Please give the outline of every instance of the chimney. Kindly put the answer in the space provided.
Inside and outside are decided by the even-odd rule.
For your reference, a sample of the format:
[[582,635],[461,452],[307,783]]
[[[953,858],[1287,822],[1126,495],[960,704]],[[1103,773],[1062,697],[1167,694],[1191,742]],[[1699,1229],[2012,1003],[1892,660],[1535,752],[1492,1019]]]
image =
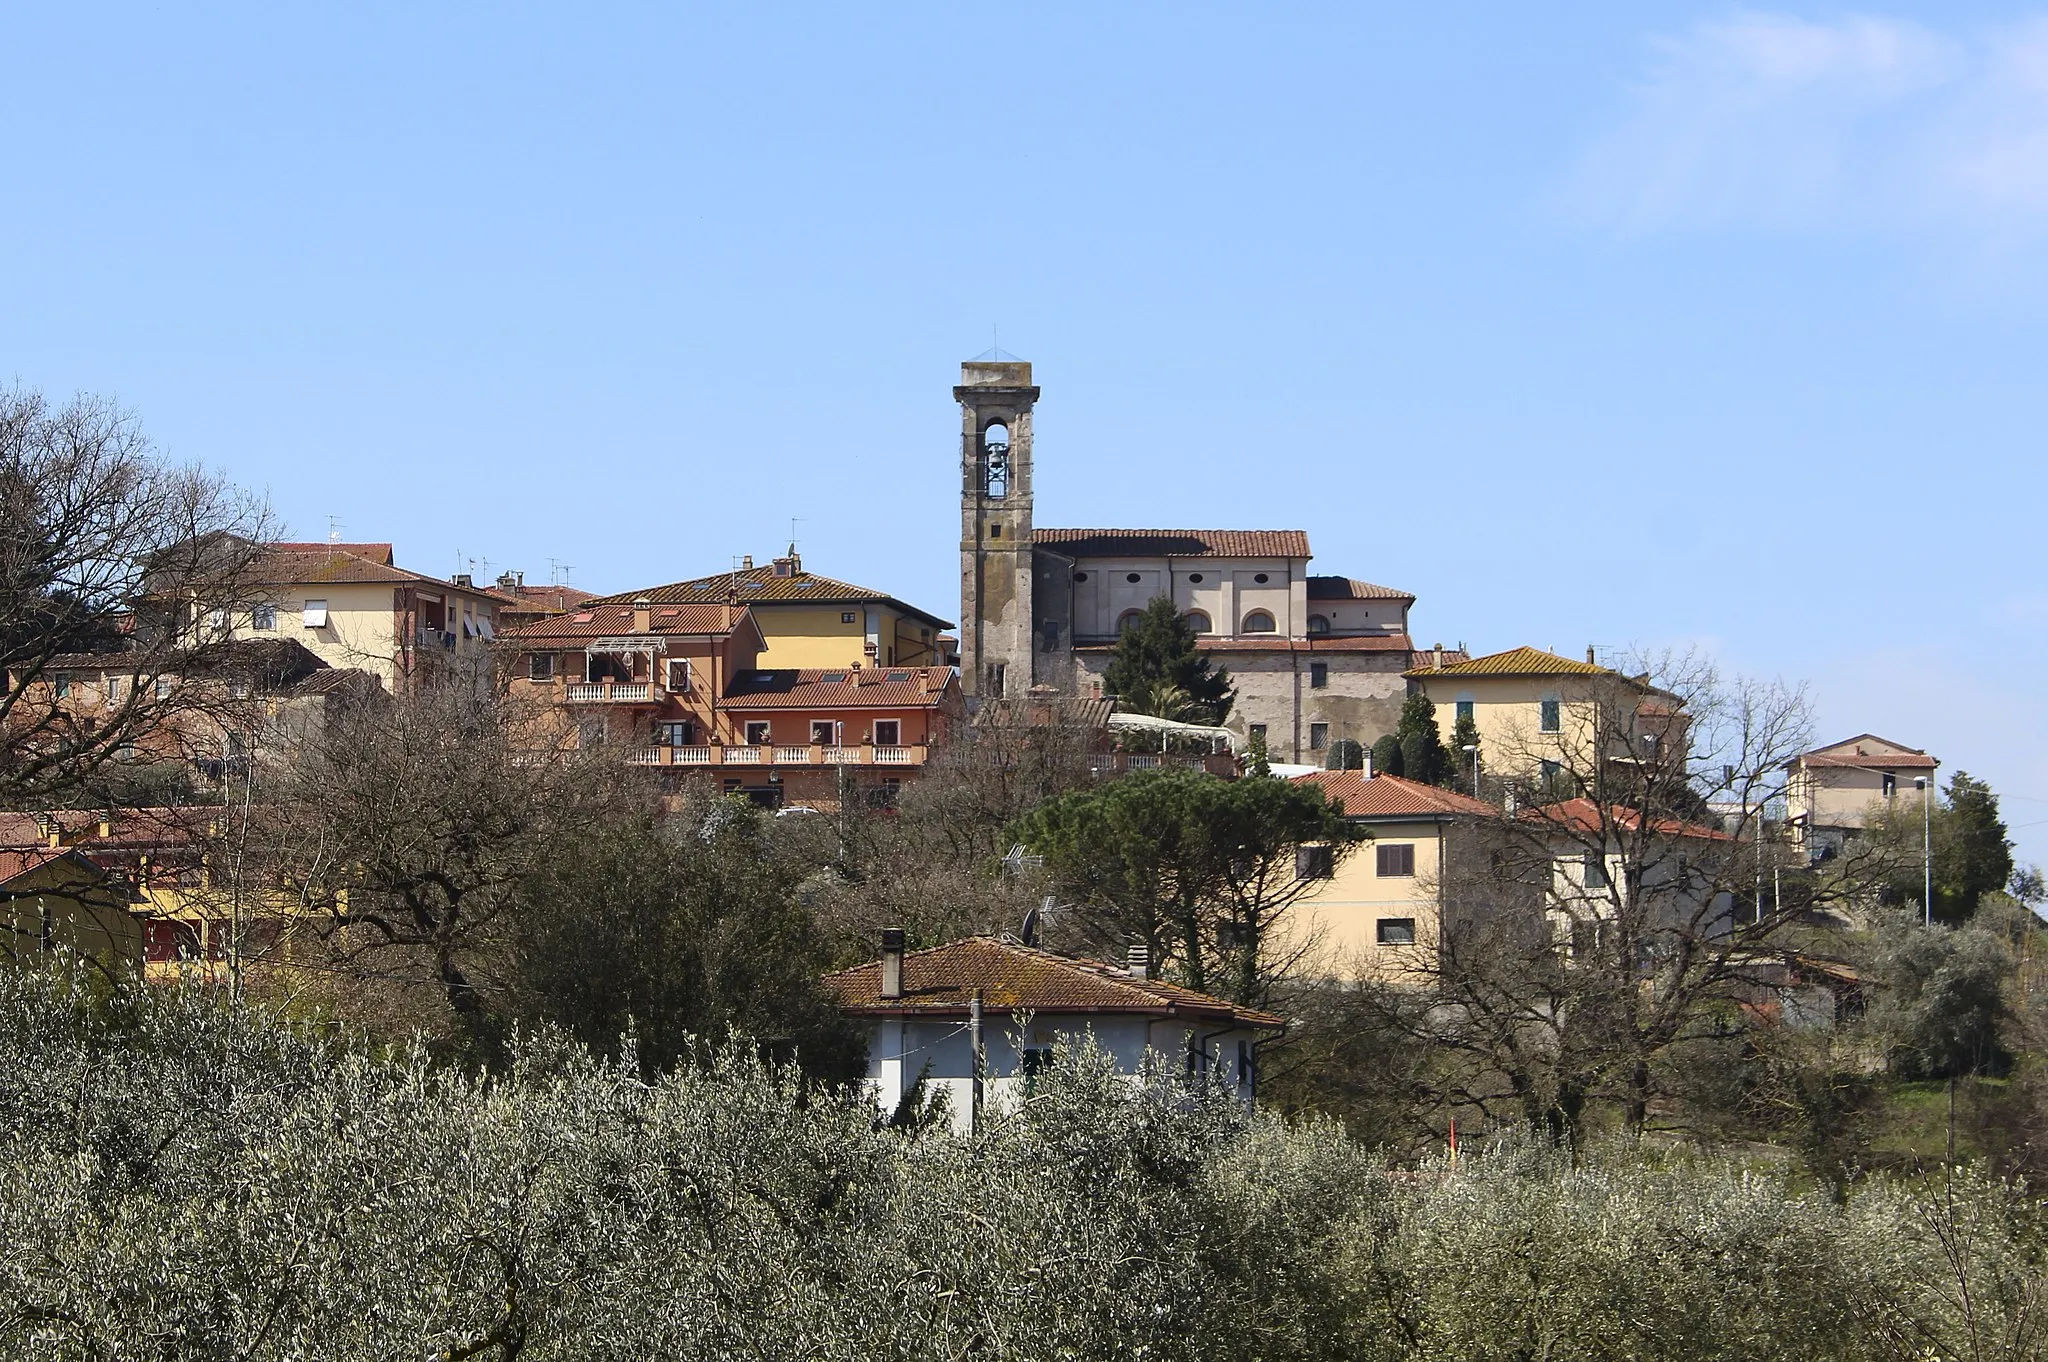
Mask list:
[[473,575],[468,573],[458,573],[453,576],[452,581],[455,586],[463,588],[473,588]]
[[1589,664],[1595,664],[1595,646],[1589,643],[1586,649],[1586,662]]
[[931,677],[929,668],[920,668],[918,672],[918,687],[920,695],[927,695],[931,693]]
[[1433,669],[1441,670],[1444,666],[1443,655],[1443,645],[1439,642],[1434,645],[1433,654]]
[[883,999],[900,999],[903,995],[903,974],[905,947],[905,930],[897,927],[883,929],[879,997]]
[[785,578],[795,577],[801,573],[800,558],[796,551],[796,547],[792,542],[786,555],[773,560],[773,576]]
[[1371,780],[1374,776],[1373,762],[1371,748],[1362,744],[1363,748],[1363,759],[1361,773],[1361,780]]
[[1141,981],[1149,978],[1149,948],[1144,944],[1134,944],[1127,949],[1127,972],[1130,978]]
[[509,590],[516,590],[523,587],[523,572],[517,571],[505,571],[496,580],[496,584],[500,589]]
[[753,557],[749,554],[743,556],[742,565],[742,570],[752,570],[754,566]]
[[111,815],[102,815],[98,821],[98,837],[102,840],[109,840],[112,836],[112,828]]
[[647,633],[651,626],[651,600],[645,596],[633,599],[633,632],[638,633]]

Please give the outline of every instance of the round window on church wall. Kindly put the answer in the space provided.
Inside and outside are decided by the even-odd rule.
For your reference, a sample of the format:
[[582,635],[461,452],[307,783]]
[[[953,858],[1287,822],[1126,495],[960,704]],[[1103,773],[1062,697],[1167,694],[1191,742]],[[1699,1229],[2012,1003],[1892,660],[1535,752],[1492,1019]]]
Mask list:
[[1140,573],[1132,572],[1127,575],[1127,582],[1133,584],[1139,583],[1142,579]]
[[1263,573],[1255,574],[1254,581],[1259,584],[1265,584],[1268,580],[1268,574]]
[[1074,582],[1086,582],[1088,579],[1088,574],[1085,572],[1076,572],[1073,576]]
[[1204,576],[1200,573],[1193,573],[1189,575],[1188,581],[1198,584],[1204,582]]

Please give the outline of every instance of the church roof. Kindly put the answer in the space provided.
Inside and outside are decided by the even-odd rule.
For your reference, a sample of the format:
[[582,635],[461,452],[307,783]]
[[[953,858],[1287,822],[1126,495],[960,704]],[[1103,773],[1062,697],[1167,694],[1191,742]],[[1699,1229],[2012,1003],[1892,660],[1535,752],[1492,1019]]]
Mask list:
[[625,604],[643,598],[656,605],[725,603],[729,594],[741,604],[845,604],[884,603],[940,629],[951,629],[953,624],[876,590],[825,577],[802,570],[801,566],[783,576],[771,565],[739,569],[690,580],[599,597],[584,602],[583,606]]
[[1312,557],[1306,532],[1298,530],[1093,529],[1038,529],[1033,532],[1033,544],[1053,549],[1071,558],[1132,557],[1307,558]]
[[1412,593],[1360,580],[1334,576],[1311,575],[1306,579],[1308,600],[1398,600],[1414,603],[1416,598]]

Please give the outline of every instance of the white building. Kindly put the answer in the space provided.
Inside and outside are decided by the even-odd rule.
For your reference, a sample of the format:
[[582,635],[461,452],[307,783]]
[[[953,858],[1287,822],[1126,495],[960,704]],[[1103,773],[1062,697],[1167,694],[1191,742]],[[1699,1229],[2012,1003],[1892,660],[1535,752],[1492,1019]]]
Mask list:
[[1284,1029],[1284,1019],[1151,978],[1141,957],[1122,967],[989,938],[973,937],[922,951],[905,952],[901,929],[885,931],[882,960],[825,977],[845,1014],[867,1024],[869,1081],[881,1110],[892,1113],[921,1082],[928,1094],[946,1093],[955,1129],[968,1134],[984,1114],[1011,1109],[1054,1050],[1093,1041],[1133,1077],[1145,1071],[1148,1059],[1201,1074],[1219,1070],[1246,1103],[1257,1089],[1257,1043]]

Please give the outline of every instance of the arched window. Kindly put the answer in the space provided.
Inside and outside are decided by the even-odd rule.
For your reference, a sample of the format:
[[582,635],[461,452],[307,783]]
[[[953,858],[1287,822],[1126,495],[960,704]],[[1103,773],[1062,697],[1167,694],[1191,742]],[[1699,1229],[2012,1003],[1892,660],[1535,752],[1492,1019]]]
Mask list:
[[1307,622],[1307,631],[1310,636],[1328,635],[1331,631],[1331,622],[1327,617],[1319,614],[1311,614]]
[[1143,612],[1137,609],[1131,609],[1124,612],[1119,616],[1116,626],[1117,633],[1121,635],[1131,624],[1140,618]]
[[1210,617],[1204,612],[1200,610],[1190,610],[1182,617],[1197,634],[1208,634],[1214,631]]
[[1272,613],[1262,610],[1254,610],[1244,616],[1241,633],[1272,633],[1276,631],[1275,621]]
[[993,500],[1006,497],[1009,479],[1009,433],[1006,426],[1000,422],[993,422],[984,431],[982,455],[983,459],[986,495]]

